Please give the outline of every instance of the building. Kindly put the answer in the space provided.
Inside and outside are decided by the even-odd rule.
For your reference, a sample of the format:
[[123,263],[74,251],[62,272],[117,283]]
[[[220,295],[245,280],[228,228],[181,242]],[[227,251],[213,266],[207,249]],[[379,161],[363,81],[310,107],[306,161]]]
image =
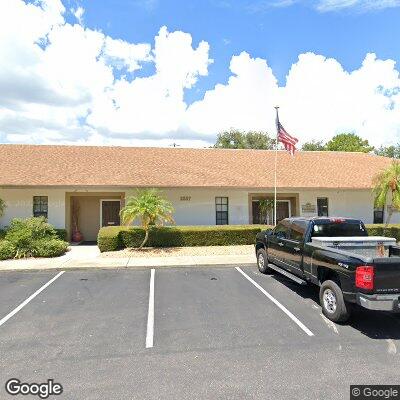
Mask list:
[[[7,226],[13,217],[45,216],[55,226],[71,232],[72,208],[79,207],[79,227],[86,240],[95,240],[100,226],[119,225],[119,209],[124,205],[125,197],[135,193],[136,188],[153,187],[160,188],[174,206],[176,224],[182,225],[248,224],[272,222],[272,212],[262,200],[273,198],[275,152],[257,150],[110,147],[76,146],[7,145],[0,145],[0,196],[7,204],[5,215],[0,220],[0,226]],[[359,218],[367,223],[382,222],[384,210],[374,210],[371,188],[374,175],[389,165],[391,159],[361,153],[327,152],[299,152],[293,157],[281,150],[278,154],[278,219],[290,216],[306,216],[327,215]],[[400,222],[399,215],[394,215],[394,222]]]

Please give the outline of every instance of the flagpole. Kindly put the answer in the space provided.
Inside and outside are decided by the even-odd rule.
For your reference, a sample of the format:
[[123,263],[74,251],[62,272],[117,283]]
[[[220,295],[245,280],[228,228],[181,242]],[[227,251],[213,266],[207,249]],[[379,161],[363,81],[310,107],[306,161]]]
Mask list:
[[277,223],[277,165],[278,147],[278,143],[279,123],[279,113],[278,115],[279,106],[275,106],[276,112],[276,125],[277,131],[276,135],[275,152],[275,156],[274,177],[274,224],[276,227]]

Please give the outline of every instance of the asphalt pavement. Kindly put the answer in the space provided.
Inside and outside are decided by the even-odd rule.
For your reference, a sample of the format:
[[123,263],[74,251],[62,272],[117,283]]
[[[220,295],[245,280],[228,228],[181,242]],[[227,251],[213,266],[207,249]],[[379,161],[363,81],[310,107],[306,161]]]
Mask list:
[[239,399],[349,399],[350,384],[395,384],[399,382],[400,318],[390,314],[359,310],[347,325],[337,325],[321,316],[317,288],[300,286],[279,275],[261,275],[255,267],[171,268],[154,269],[152,281],[151,270],[77,270],[73,271],[1,272],[0,280],[0,399],[39,398],[26,396],[11,396],[5,392],[5,383],[9,378],[19,378],[22,382],[41,383],[51,378],[63,386],[63,393],[50,399],[88,400],[93,399]]

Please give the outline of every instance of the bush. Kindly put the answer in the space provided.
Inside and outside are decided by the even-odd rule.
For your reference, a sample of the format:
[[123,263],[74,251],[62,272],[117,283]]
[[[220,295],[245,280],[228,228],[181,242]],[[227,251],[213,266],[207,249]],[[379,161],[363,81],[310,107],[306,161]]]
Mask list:
[[1,240],[0,243],[0,260],[4,260],[14,258],[16,251],[15,246],[10,242],[6,240]]
[[384,236],[396,238],[397,241],[400,241],[400,225],[393,224],[389,225],[385,230],[385,224],[367,224],[366,226],[368,233],[369,236]]
[[3,240],[6,234],[6,231],[5,230],[1,230],[0,228],[0,241],[2,238]]
[[35,256],[39,256],[54,257],[63,254],[67,248],[67,243],[59,239],[59,236],[53,226],[47,223],[43,217],[35,218],[21,219],[13,219],[5,236],[5,240],[11,243],[15,248],[14,258],[19,258]]
[[123,248],[121,233],[124,230],[129,229],[123,227],[117,226],[112,227],[104,227],[99,230],[97,243],[99,248],[101,252],[112,251],[118,250]]
[[67,230],[65,229],[57,229],[59,228],[55,229],[56,235],[59,240],[63,241],[67,241]]
[[[269,229],[270,227],[259,225],[252,225],[236,226],[233,225],[229,226],[189,226],[167,227],[153,227],[150,231],[148,247],[173,247],[239,245],[253,244],[255,241],[256,234],[263,230]],[[125,247],[134,248],[139,247],[143,240],[145,233],[143,229],[138,227],[105,227],[100,230],[98,237],[98,245],[101,251],[114,251]]]
[[54,238],[49,239],[48,238],[37,240],[34,244],[34,253],[36,257],[57,257],[62,255],[66,252],[68,247],[68,243],[64,241]]

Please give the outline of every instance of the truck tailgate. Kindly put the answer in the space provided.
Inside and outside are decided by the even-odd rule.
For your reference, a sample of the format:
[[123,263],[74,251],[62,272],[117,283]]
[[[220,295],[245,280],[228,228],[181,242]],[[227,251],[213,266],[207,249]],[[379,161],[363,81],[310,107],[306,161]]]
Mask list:
[[386,258],[376,258],[372,261],[375,267],[374,286],[374,293],[388,293],[386,294],[395,293],[400,293],[400,257],[388,257]]

